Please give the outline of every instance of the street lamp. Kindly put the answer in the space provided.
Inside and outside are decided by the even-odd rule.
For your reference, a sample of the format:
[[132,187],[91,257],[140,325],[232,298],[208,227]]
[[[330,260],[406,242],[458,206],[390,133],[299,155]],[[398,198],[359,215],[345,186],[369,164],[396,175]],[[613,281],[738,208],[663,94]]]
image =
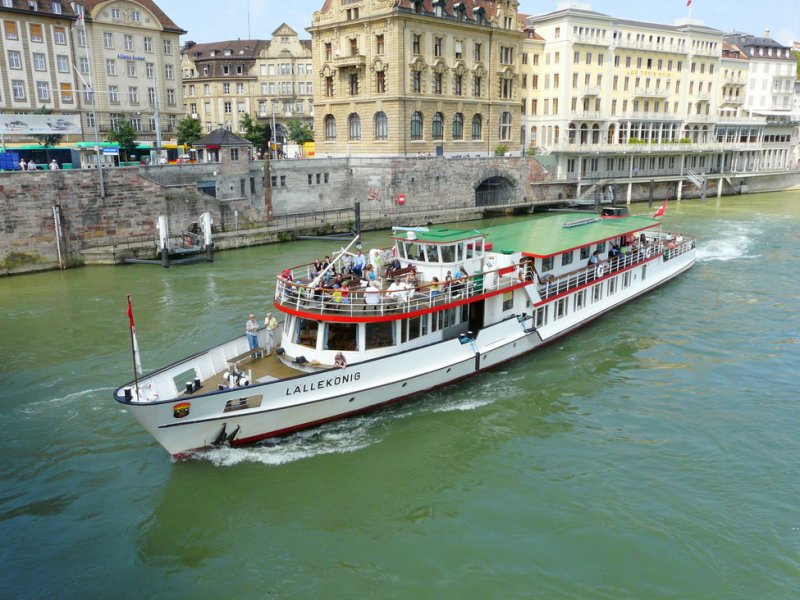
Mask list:
[[272,100],[271,104],[272,112],[272,123],[271,142],[274,149],[273,159],[277,159],[277,146],[275,142],[276,136],[275,108],[276,102]]

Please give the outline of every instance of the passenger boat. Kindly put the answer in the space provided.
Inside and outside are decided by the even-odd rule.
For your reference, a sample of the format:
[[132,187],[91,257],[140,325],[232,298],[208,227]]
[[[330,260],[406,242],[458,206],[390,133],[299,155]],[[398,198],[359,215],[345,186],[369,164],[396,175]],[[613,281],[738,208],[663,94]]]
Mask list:
[[[265,353],[266,329],[258,330],[258,348],[251,350],[244,335],[152,372],[116,390],[114,395],[171,455],[180,456],[218,444],[243,445],[373,409],[479,373],[538,348],[685,272],[695,263],[695,239],[664,233],[660,220],[644,216],[590,215],[572,212],[550,214],[482,229],[395,228],[391,248],[370,250],[365,256],[371,267],[359,277],[346,269],[357,253],[355,242],[337,252],[324,270],[308,264],[288,268],[277,276],[274,305],[284,318],[277,332],[275,352]],[[353,285],[334,288],[334,272]],[[376,273],[376,285],[367,285],[371,272]]]

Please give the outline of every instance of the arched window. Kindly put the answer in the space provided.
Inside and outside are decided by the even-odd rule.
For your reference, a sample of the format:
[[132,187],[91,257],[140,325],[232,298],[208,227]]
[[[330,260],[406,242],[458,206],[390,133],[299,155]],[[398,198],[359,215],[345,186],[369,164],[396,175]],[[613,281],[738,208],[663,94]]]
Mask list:
[[559,142],[559,137],[560,131],[559,126],[554,126],[554,131],[553,144],[558,144]]
[[443,115],[440,111],[434,114],[432,122],[432,140],[443,140],[443,130],[444,120]]
[[482,118],[480,114],[474,114],[472,121],[472,140],[480,140],[482,137]]
[[385,112],[381,111],[375,114],[374,120],[374,124],[375,140],[388,140],[388,121]]
[[499,140],[511,140],[511,131],[512,117],[510,112],[506,111],[501,113],[500,117]]
[[327,141],[331,141],[336,139],[336,121],[334,116],[330,114],[326,115],[324,120],[325,140]]
[[421,112],[416,111],[412,114],[411,123],[411,140],[422,140],[423,124],[423,116]]
[[599,144],[600,140],[600,134],[599,125],[595,123],[592,127],[592,143],[595,144]]
[[577,142],[576,135],[576,127],[575,123],[569,123],[568,128],[568,144],[574,144]]
[[607,143],[609,144],[613,144],[616,142],[615,137],[616,130],[614,124],[610,124],[608,129],[607,138]]
[[361,125],[360,116],[356,113],[351,113],[348,118],[348,122],[349,138],[350,141],[357,141],[361,139]]
[[580,144],[587,144],[588,142],[588,127],[585,123],[581,125],[580,130]]
[[536,126],[532,126],[530,130],[530,146],[533,147],[537,146],[537,128]]
[[462,113],[456,113],[453,118],[452,137],[455,140],[462,140],[463,138],[464,121]]

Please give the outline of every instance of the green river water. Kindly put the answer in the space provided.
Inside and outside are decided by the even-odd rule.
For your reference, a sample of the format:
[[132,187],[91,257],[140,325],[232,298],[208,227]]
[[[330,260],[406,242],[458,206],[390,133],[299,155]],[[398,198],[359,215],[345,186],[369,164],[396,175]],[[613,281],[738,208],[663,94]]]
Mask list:
[[[800,401],[795,386],[800,363],[800,278],[796,272],[800,238],[800,192],[669,203],[665,228],[699,237],[697,265],[682,277],[549,347],[479,376],[394,407],[331,424],[257,447],[212,450],[196,460],[174,462],[112,398],[112,390],[132,377],[125,294],[132,292],[144,369],[152,369],[241,333],[248,313],[266,312],[278,270],[333,251],[333,242],[296,242],[218,253],[216,262],[164,269],[154,266],[96,267],[0,279],[0,447],[3,453],[0,510],[0,598],[715,598],[795,598],[800,592]],[[385,232],[366,234],[366,245],[385,238]]]

